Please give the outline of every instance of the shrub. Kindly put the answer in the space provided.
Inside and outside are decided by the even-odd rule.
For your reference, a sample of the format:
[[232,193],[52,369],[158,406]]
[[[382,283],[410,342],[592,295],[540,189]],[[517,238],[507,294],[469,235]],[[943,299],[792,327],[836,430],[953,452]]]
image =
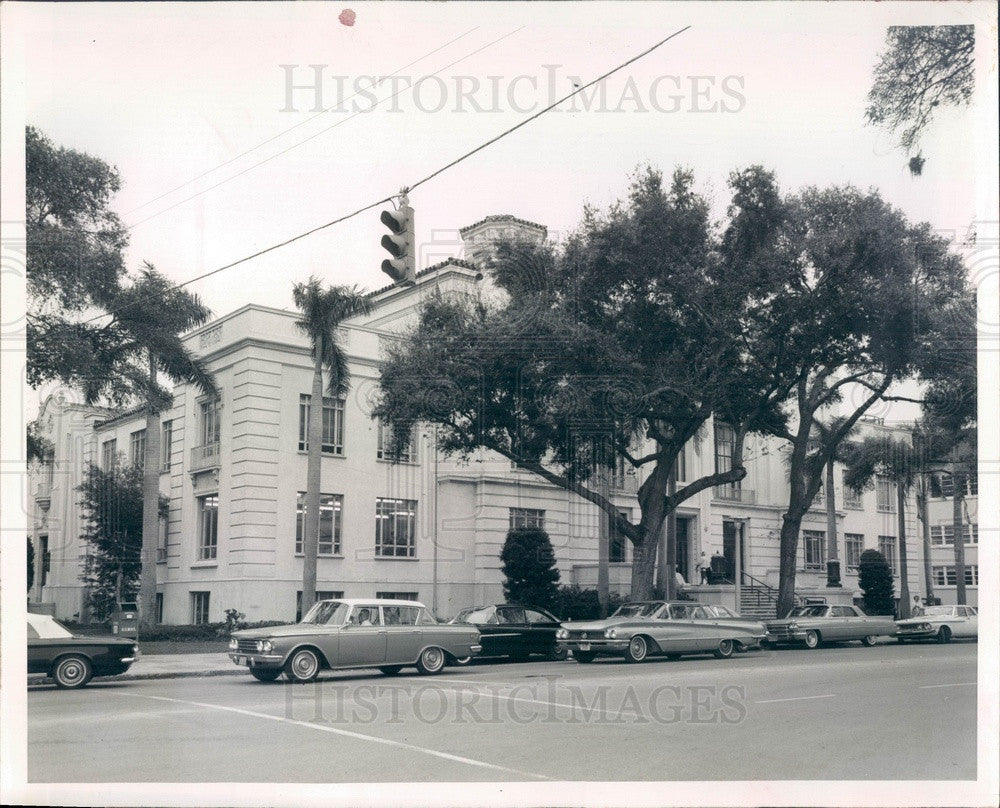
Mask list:
[[[552,609],[556,616],[565,621],[600,619],[599,595],[597,589],[586,589],[574,584],[558,587],[556,599]],[[609,592],[609,614],[616,610],[623,601],[622,597],[614,592]]]
[[502,570],[505,577],[503,588],[507,602],[537,605],[544,608],[552,608],[557,596],[559,576],[554,553],[548,534],[543,530],[535,528],[510,530],[501,552]]
[[895,611],[895,597],[892,573],[884,556],[877,550],[871,549],[863,552],[860,558],[858,572],[858,583],[863,593],[864,610],[870,615],[893,615]]

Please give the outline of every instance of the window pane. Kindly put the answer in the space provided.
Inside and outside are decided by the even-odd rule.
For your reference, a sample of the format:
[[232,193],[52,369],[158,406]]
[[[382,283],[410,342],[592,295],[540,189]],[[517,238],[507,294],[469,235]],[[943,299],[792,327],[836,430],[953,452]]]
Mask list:
[[218,521],[218,494],[198,498],[199,518],[199,560],[215,560],[217,556]]
[[376,503],[376,516],[375,555],[385,557],[415,557],[415,536],[416,500],[377,498]]
[[[341,555],[342,515],[343,498],[341,494],[321,494],[320,501],[320,516],[317,555]],[[297,503],[296,536],[295,554],[303,554],[303,537],[305,533],[306,508],[305,503],[306,492],[298,492]]]

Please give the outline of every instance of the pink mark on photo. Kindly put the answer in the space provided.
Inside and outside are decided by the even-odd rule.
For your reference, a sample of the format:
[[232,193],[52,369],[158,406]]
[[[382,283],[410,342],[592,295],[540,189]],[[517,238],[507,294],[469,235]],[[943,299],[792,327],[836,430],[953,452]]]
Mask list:
[[356,19],[356,15],[354,11],[350,9],[344,9],[340,14],[338,18],[341,24],[350,27],[354,25]]

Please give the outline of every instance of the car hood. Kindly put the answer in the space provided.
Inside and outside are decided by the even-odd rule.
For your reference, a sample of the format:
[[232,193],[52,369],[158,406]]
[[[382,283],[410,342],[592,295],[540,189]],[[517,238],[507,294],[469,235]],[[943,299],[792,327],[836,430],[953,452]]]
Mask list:
[[319,630],[338,628],[334,626],[298,623],[243,630],[232,632],[231,636],[237,639],[261,639],[282,636],[295,636],[315,633]]
[[940,616],[935,616],[919,617],[920,616],[896,621],[897,626],[907,626],[918,625],[922,623],[937,624],[942,624],[949,621],[954,621],[958,619],[954,617]]
[[602,631],[606,628],[620,625],[628,623],[642,623],[647,619],[632,617],[618,617],[592,621],[578,621],[564,622],[560,625],[565,629],[573,631]]

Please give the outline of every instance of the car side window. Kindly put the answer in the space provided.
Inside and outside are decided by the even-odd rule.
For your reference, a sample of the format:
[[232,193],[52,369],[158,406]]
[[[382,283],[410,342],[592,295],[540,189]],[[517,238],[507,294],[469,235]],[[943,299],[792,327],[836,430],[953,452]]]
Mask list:
[[366,626],[370,626],[381,625],[380,608],[373,606],[362,606],[355,608],[352,612],[349,622],[353,625]]
[[416,624],[419,610],[415,607],[397,606],[382,606],[384,620],[386,626],[411,626]]
[[500,624],[521,624],[525,623],[525,614],[523,609],[515,608],[506,608],[497,610]]
[[528,623],[533,624],[539,624],[556,622],[552,617],[543,613],[542,612],[530,609],[525,609],[525,613]]
[[27,626],[27,635],[28,639],[40,639],[40,636],[33,626],[29,623]]

